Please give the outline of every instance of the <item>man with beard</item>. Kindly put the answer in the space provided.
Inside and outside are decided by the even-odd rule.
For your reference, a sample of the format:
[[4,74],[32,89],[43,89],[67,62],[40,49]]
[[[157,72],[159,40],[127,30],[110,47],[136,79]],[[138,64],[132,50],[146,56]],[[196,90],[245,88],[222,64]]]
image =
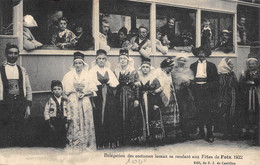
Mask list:
[[131,38],[130,42],[131,44],[130,43],[130,48],[134,51],[139,51],[140,55],[141,53],[141,58],[144,59],[145,59],[149,58],[151,51],[151,42],[148,37],[148,29],[146,27],[142,26],[140,26],[138,32],[138,36],[135,36]]
[[28,76],[24,68],[16,64],[16,62],[19,56],[19,50],[16,44],[7,43],[5,50],[5,55],[7,59],[0,68],[0,137],[0,147],[17,146],[22,146],[25,144],[24,133],[25,122],[28,118],[30,114],[30,107],[32,104],[32,96],[31,87]]

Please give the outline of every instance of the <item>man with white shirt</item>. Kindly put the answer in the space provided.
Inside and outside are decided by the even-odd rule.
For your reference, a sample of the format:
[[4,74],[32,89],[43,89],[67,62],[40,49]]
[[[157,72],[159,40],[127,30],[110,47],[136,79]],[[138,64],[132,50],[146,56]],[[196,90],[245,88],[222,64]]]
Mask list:
[[19,50],[16,44],[7,43],[5,50],[5,55],[7,59],[0,68],[0,147],[17,146],[24,145],[24,141],[23,134],[24,130],[23,129],[25,122],[28,118],[30,114],[30,107],[32,104],[32,96],[31,87],[28,76],[24,68],[16,64],[16,62],[19,56]]
[[[210,50],[206,50],[201,47],[198,48],[194,49],[193,48],[192,52],[195,56],[199,58],[195,63],[191,64],[190,68],[193,72],[195,77],[193,85],[193,93],[195,104],[198,114],[197,118],[198,118],[199,131],[200,138],[205,138],[206,141],[210,142],[214,142],[214,139],[212,129],[212,122],[213,118],[212,117],[214,109],[215,111],[216,105],[216,101],[217,95],[216,97],[218,86],[218,75],[216,65],[206,60],[206,56],[207,57],[211,55],[211,51]],[[207,134],[205,134],[204,129],[204,125],[206,126]]]
[[102,19],[101,22],[100,26],[99,41],[99,47],[100,49],[104,49],[106,52],[110,51],[109,41],[108,41],[110,33],[111,33],[110,30],[109,23],[106,19]]

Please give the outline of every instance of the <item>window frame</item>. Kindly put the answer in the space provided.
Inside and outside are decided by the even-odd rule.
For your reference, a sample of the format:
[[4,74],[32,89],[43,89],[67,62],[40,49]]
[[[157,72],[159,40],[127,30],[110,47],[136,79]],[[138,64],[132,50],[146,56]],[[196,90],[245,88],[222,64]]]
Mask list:
[[[146,0],[142,0],[141,3],[146,3],[150,4],[150,39],[152,42],[152,49],[151,56],[175,56],[179,54],[184,54],[181,52],[168,52],[167,55],[163,55],[159,52],[156,51],[156,5],[162,5],[175,7],[179,8],[196,10],[196,39],[195,44],[197,48],[201,42],[200,35],[201,37],[201,11],[206,11],[220,13],[229,14],[233,14],[233,38],[234,52],[230,53],[225,53],[212,51],[211,57],[237,57],[237,44],[236,40],[237,30],[236,26],[237,24],[237,10],[233,10],[230,11],[226,9],[219,7],[212,8],[206,5],[201,7],[199,6],[186,5],[176,2],[175,4],[169,1],[168,3],[157,0],[153,1]],[[13,14],[14,30],[13,35],[8,35],[8,36],[13,37],[18,37],[19,47],[21,51],[21,55],[25,54],[28,55],[63,55],[74,54],[72,53],[78,50],[52,50],[40,49],[34,50],[29,52],[23,49],[23,0],[17,5],[13,7]],[[95,51],[99,49],[99,41],[98,37],[99,33],[99,0],[92,0],[92,34],[94,38],[94,50],[90,50],[82,51],[85,55],[95,55]],[[237,9],[237,4],[244,3],[240,1],[235,1],[219,0],[226,3],[234,3]],[[108,52],[108,55],[117,55],[119,50],[114,48]],[[139,55],[139,53],[130,51],[130,55]],[[141,1],[135,0],[128,0],[134,2],[138,3]],[[190,53],[186,53],[190,56],[193,55]],[[260,5],[256,4],[258,8]],[[0,38],[3,36],[0,34]],[[3,35],[6,37],[7,35]]]

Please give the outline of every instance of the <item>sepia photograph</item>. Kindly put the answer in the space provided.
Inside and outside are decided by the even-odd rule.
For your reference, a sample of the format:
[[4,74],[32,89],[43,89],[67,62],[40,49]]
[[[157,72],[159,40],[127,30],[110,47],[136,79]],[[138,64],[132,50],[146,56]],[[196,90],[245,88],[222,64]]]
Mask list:
[[160,165],[260,165],[260,17],[260,0],[0,0],[0,165],[60,165],[76,165],[80,164],[101,165]]

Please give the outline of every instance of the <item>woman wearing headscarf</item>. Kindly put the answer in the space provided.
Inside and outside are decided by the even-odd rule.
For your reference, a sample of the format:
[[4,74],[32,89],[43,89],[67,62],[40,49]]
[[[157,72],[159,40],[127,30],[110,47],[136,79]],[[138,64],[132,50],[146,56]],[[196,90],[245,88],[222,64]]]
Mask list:
[[217,67],[219,76],[219,100],[218,104],[219,108],[219,121],[218,119],[219,124],[218,124],[222,130],[224,134],[223,138],[228,138],[228,136],[233,134],[235,124],[236,114],[236,99],[237,95],[238,83],[237,78],[233,70],[234,65],[230,58],[223,58]]
[[182,134],[184,140],[191,140],[191,138],[188,134],[194,132],[195,129],[197,125],[196,122],[196,109],[194,105],[194,98],[191,91],[191,82],[194,78],[193,72],[190,69],[187,65],[189,58],[187,55],[179,55],[181,56],[176,56],[176,64],[177,64],[174,68],[172,73],[173,83],[176,90],[176,95],[178,102],[180,114],[180,123]]
[[257,129],[259,126],[259,115],[260,95],[259,82],[260,76],[259,65],[259,61],[255,58],[250,58],[248,59],[247,60],[247,70],[242,72],[239,82],[239,104],[241,116],[241,122],[243,122],[242,130],[243,132],[244,137],[253,140],[257,140]]
[[180,121],[179,110],[176,95],[175,89],[173,85],[172,79],[172,75],[171,73],[173,69],[175,63],[173,58],[172,57],[168,57],[160,63],[160,67],[156,69],[154,74],[155,74],[160,84],[161,88],[160,96],[163,103],[162,110],[162,117],[164,126],[165,134],[165,139],[167,143],[171,143],[175,142],[178,138],[180,134],[180,126],[179,128]]
[[74,58],[73,65],[70,70],[64,77],[62,82],[64,87],[64,94],[68,97],[69,105],[71,110],[71,114],[72,122],[68,130],[67,137],[69,141],[69,147],[75,148],[92,149],[96,149],[96,142],[94,126],[93,115],[93,111],[91,101],[91,97],[96,95],[97,88],[91,77],[89,76],[88,71],[89,66],[84,60],[84,55],[79,52],[74,52]]
[[137,94],[137,98],[139,98],[139,106],[141,110],[142,114],[143,127],[142,130],[143,131],[139,138],[139,142],[144,142],[156,145],[164,139],[165,135],[163,123],[162,116],[161,108],[163,107],[163,103],[160,94],[162,92],[162,88],[159,81],[158,80],[154,74],[154,70],[152,66],[151,65],[150,59],[143,59],[141,66],[138,71],[139,79]]
[[120,128],[122,129],[118,130],[122,135],[121,140],[124,144],[134,140],[138,137],[138,133],[139,129],[138,124],[140,120],[136,119],[141,116],[141,111],[138,109],[134,107],[134,105],[138,105],[139,103],[136,97],[136,90],[137,88],[135,84],[139,81],[139,77],[134,67],[134,62],[132,58],[130,57],[127,49],[120,49],[119,54],[119,62],[118,66],[115,70],[114,72],[119,82],[119,84],[117,88],[116,97],[118,104],[117,103],[119,109],[120,121]]
[[26,15],[25,17],[24,15],[23,22],[23,45],[24,49],[30,51],[28,50],[33,50],[39,48],[43,46],[44,45],[36,40],[35,39],[33,35],[30,30],[30,28],[36,27],[38,26],[36,22],[32,16],[30,15]]
[[95,107],[94,114],[95,125],[97,145],[98,148],[116,148],[119,144],[119,114],[118,110],[115,106],[116,101],[114,92],[119,83],[115,75],[111,69],[108,61],[107,60],[107,53],[104,49],[99,49],[96,53],[96,60],[92,62],[92,67],[89,73],[93,78],[98,89],[97,93],[97,97],[94,98]]

